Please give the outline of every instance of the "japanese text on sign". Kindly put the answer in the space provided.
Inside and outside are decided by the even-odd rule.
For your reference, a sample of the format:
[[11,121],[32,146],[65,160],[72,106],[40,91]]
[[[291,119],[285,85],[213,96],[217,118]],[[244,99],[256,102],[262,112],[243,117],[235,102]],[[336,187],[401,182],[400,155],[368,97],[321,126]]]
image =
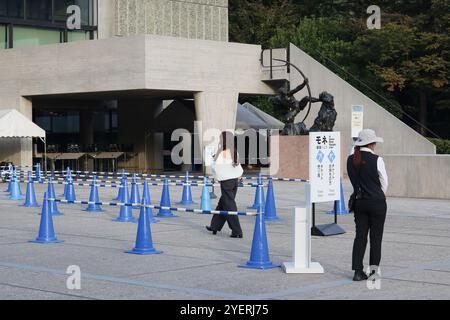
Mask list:
[[340,199],[340,132],[315,132],[310,134],[310,153],[309,166],[311,190],[311,201],[314,203],[334,201]]

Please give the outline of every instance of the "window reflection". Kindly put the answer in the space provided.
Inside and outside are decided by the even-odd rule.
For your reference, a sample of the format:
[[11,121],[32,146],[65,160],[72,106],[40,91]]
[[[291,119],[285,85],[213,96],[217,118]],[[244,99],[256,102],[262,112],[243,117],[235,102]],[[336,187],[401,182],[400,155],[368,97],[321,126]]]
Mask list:
[[81,17],[82,25],[87,26],[93,25],[92,17],[93,4],[93,0],[0,0],[0,17],[15,19],[27,19],[35,21],[57,22],[58,23],[65,22],[69,15],[67,12],[67,8],[71,5],[78,5],[81,10]]
[[26,1],[26,15],[28,19],[46,21],[51,21],[52,19],[52,1],[50,0],[33,0],[29,1],[30,0]]
[[90,4],[90,0],[54,0],[54,20],[60,22],[65,22],[68,16],[67,12],[67,8],[71,5],[78,5],[81,10],[81,15],[82,25],[90,25],[89,20]]
[[24,1],[22,0],[1,0],[0,3],[0,17],[19,18],[23,18],[24,16]]
[[0,25],[0,49],[4,49],[7,48],[7,29],[5,25]]

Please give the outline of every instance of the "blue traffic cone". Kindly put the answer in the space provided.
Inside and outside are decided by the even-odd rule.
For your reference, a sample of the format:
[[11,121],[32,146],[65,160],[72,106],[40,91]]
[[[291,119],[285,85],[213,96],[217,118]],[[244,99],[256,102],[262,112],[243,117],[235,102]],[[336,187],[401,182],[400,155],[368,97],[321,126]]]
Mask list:
[[203,180],[203,186],[201,200],[201,210],[209,212],[212,211],[210,193],[207,184],[208,181],[206,177],[204,177]]
[[5,192],[10,193],[11,193],[11,188],[13,179],[13,175],[14,175],[13,169],[11,165],[9,165],[8,172],[9,170],[8,174],[9,180],[7,190],[6,188]]
[[[47,195],[49,199],[56,199],[56,196],[54,187],[53,183],[53,179],[50,177],[48,181],[48,186]],[[56,201],[49,201],[49,212],[54,216],[59,216],[63,215],[58,209]]]
[[39,207],[38,203],[37,203],[34,185],[34,183],[31,172],[28,172],[28,180],[26,192],[24,207]]
[[9,180],[7,188],[4,192],[9,193],[11,192],[12,180],[12,175],[9,175]]
[[102,207],[98,204],[100,202],[98,189],[97,182],[97,178],[95,175],[92,180],[92,182],[89,200],[90,204],[88,206],[84,211],[89,212],[101,212],[103,211]]
[[[161,198],[161,202],[160,206],[163,207],[171,207],[170,194],[168,180],[166,179],[165,178],[164,182],[162,194]],[[157,214],[158,217],[167,218],[175,217],[176,216],[172,214],[171,210],[165,209],[160,209],[158,215]]]
[[268,221],[274,221],[278,220],[276,207],[275,200],[272,177],[269,180],[267,194],[265,206],[265,220]]
[[127,182],[126,177],[122,177],[121,179],[121,183],[119,187],[118,195],[117,197],[112,200],[114,201],[120,201],[122,199],[123,195],[122,195],[124,187]]
[[328,212],[328,214],[344,215],[348,215],[350,214],[347,209],[346,207],[344,194],[342,182],[341,180],[340,187],[340,200],[334,202],[334,208],[333,210]]
[[40,183],[41,181],[42,183],[41,167],[39,163],[37,164],[36,165],[36,175],[35,177],[36,181]]
[[120,202],[125,205],[120,207],[120,210],[119,217],[114,221],[119,222],[136,222],[136,219],[133,217],[132,212],[132,208],[129,196],[128,189],[128,184],[125,182],[122,193],[122,198]]
[[[268,243],[267,239],[265,222],[264,213],[263,199],[262,195],[264,190],[260,190],[258,201],[258,213],[256,217],[255,227],[253,236],[252,247],[250,256],[250,260],[244,265],[238,266],[242,268],[255,269],[270,269],[279,267],[281,265],[274,265],[270,260]],[[262,189],[261,184],[258,188]]]
[[[260,197],[260,193],[262,189],[262,202],[263,206],[265,204],[264,193],[263,189],[258,187],[256,188],[255,199],[254,204],[248,209],[257,209],[259,205],[258,200],[259,202]],[[262,181],[261,174],[259,174],[258,179],[258,186],[262,186]]]
[[[143,189],[143,193],[142,198],[144,202],[145,199],[145,205],[149,205],[151,204],[151,200],[149,186],[147,181],[145,181],[144,184]],[[152,208],[147,208],[146,207],[149,220],[150,223],[157,223],[161,221],[159,220],[154,218]]]
[[156,250],[153,246],[151,230],[150,222],[150,218],[148,215],[148,211],[145,205],[147,205],[145,196],[143,196],[139,219],[136,239],[136,243],[134,249],[130,251],[125,252],[131,254],[142,255],[161,254],[162,252]]
[[[136,180],[136,174],[133,174],[132,178],[131,187],[131,200],[130,200],[133,205],[138,204],[139,204],[141,200],[140,195],[139,187]],[[139,206],[133,206],[133,209],[138,209],[141,207]]]
[[17,200],[23,200],[23,198],[20,187],[20,184],[17,178],[16,173],[13,173],[13,175],[11,187],[11,194],[9,199],[12,200],[16,201]]
[[76,201],[76,197],[74,185],[72,176],[71,175],[67,183],[65,191],[65,200],[70,201]]
[[180,201],[178,204],[183,205],[191,205],[195,203],[192,198],[192,194],[191,187],[189,180],[189,173],[187,170],[185,176],[183,190],[181,203]]
[[66,175],[64,181],[65,182],[64,187],[64,191],[62,195],[61,196],[65,198],[68,191],[69,182],[71,179],[71,174],[70,169],[71,168],[67,167]]
[[37,239],[29,242],[33,243],[46,244],[57,243],[61,243],[65,241],[57,240],[55,235],[53,223],[53,217],[49,210],[50,205],[51,206],[50,202],[55,202],[53,201],[48,201],[47,194],[46,192],[44,195],[44,200],[43,204],[39,232]]

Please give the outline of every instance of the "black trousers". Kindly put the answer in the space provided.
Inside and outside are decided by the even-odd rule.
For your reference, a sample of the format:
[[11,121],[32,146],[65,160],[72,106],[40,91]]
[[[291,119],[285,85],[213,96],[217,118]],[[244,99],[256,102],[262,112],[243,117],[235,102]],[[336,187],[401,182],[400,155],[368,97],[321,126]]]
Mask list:
[[381,259],[382,242],[387,209],[387,205],[385,200],[355,200],[355,213],[354,213],[356,228],[356,235],[353,246],[352,269],[355,270],[364,270],[363,261],[368,240],[368,235],[370,232],[370,266],[379,266]]
[[[238,179],[232,179],[232,180],[221,181],[221,197],[218,204],[216,210],[221,211],[237,211],[237,206],[235,200],[238,188]],[[239,217],[234,215],[214,215],[211,222],[211,228],[217,231],[221,231],[225,223],[228,222],[228,225],[232,231],[232,235],[243,235],[239,219]]]

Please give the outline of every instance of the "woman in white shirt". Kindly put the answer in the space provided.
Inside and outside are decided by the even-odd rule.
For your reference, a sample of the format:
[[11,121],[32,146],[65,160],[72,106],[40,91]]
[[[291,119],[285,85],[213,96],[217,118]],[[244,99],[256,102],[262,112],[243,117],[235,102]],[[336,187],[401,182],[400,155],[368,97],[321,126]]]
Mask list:
[[[228,211],[237,212],[237,206],[235,200],[239,183],[239,179],[243,173],[243,169],[239,162],[239,158],[237,150],[237,144],[235,140],[235,135],[230,131],[226,131],[221,133],[219,146],[213,164],[212,169],[216,180],[220,182],[221,188],[221,196],[216,210],[221,211]],[[243,233],[240,224],[239,217],[236,215],[214,215],[211,222],[211,225],[206,227],[208,231],[210,231],[215,235],[222,230],[223,227],[226,221],[232,231],[231,238],[243,238]]]

